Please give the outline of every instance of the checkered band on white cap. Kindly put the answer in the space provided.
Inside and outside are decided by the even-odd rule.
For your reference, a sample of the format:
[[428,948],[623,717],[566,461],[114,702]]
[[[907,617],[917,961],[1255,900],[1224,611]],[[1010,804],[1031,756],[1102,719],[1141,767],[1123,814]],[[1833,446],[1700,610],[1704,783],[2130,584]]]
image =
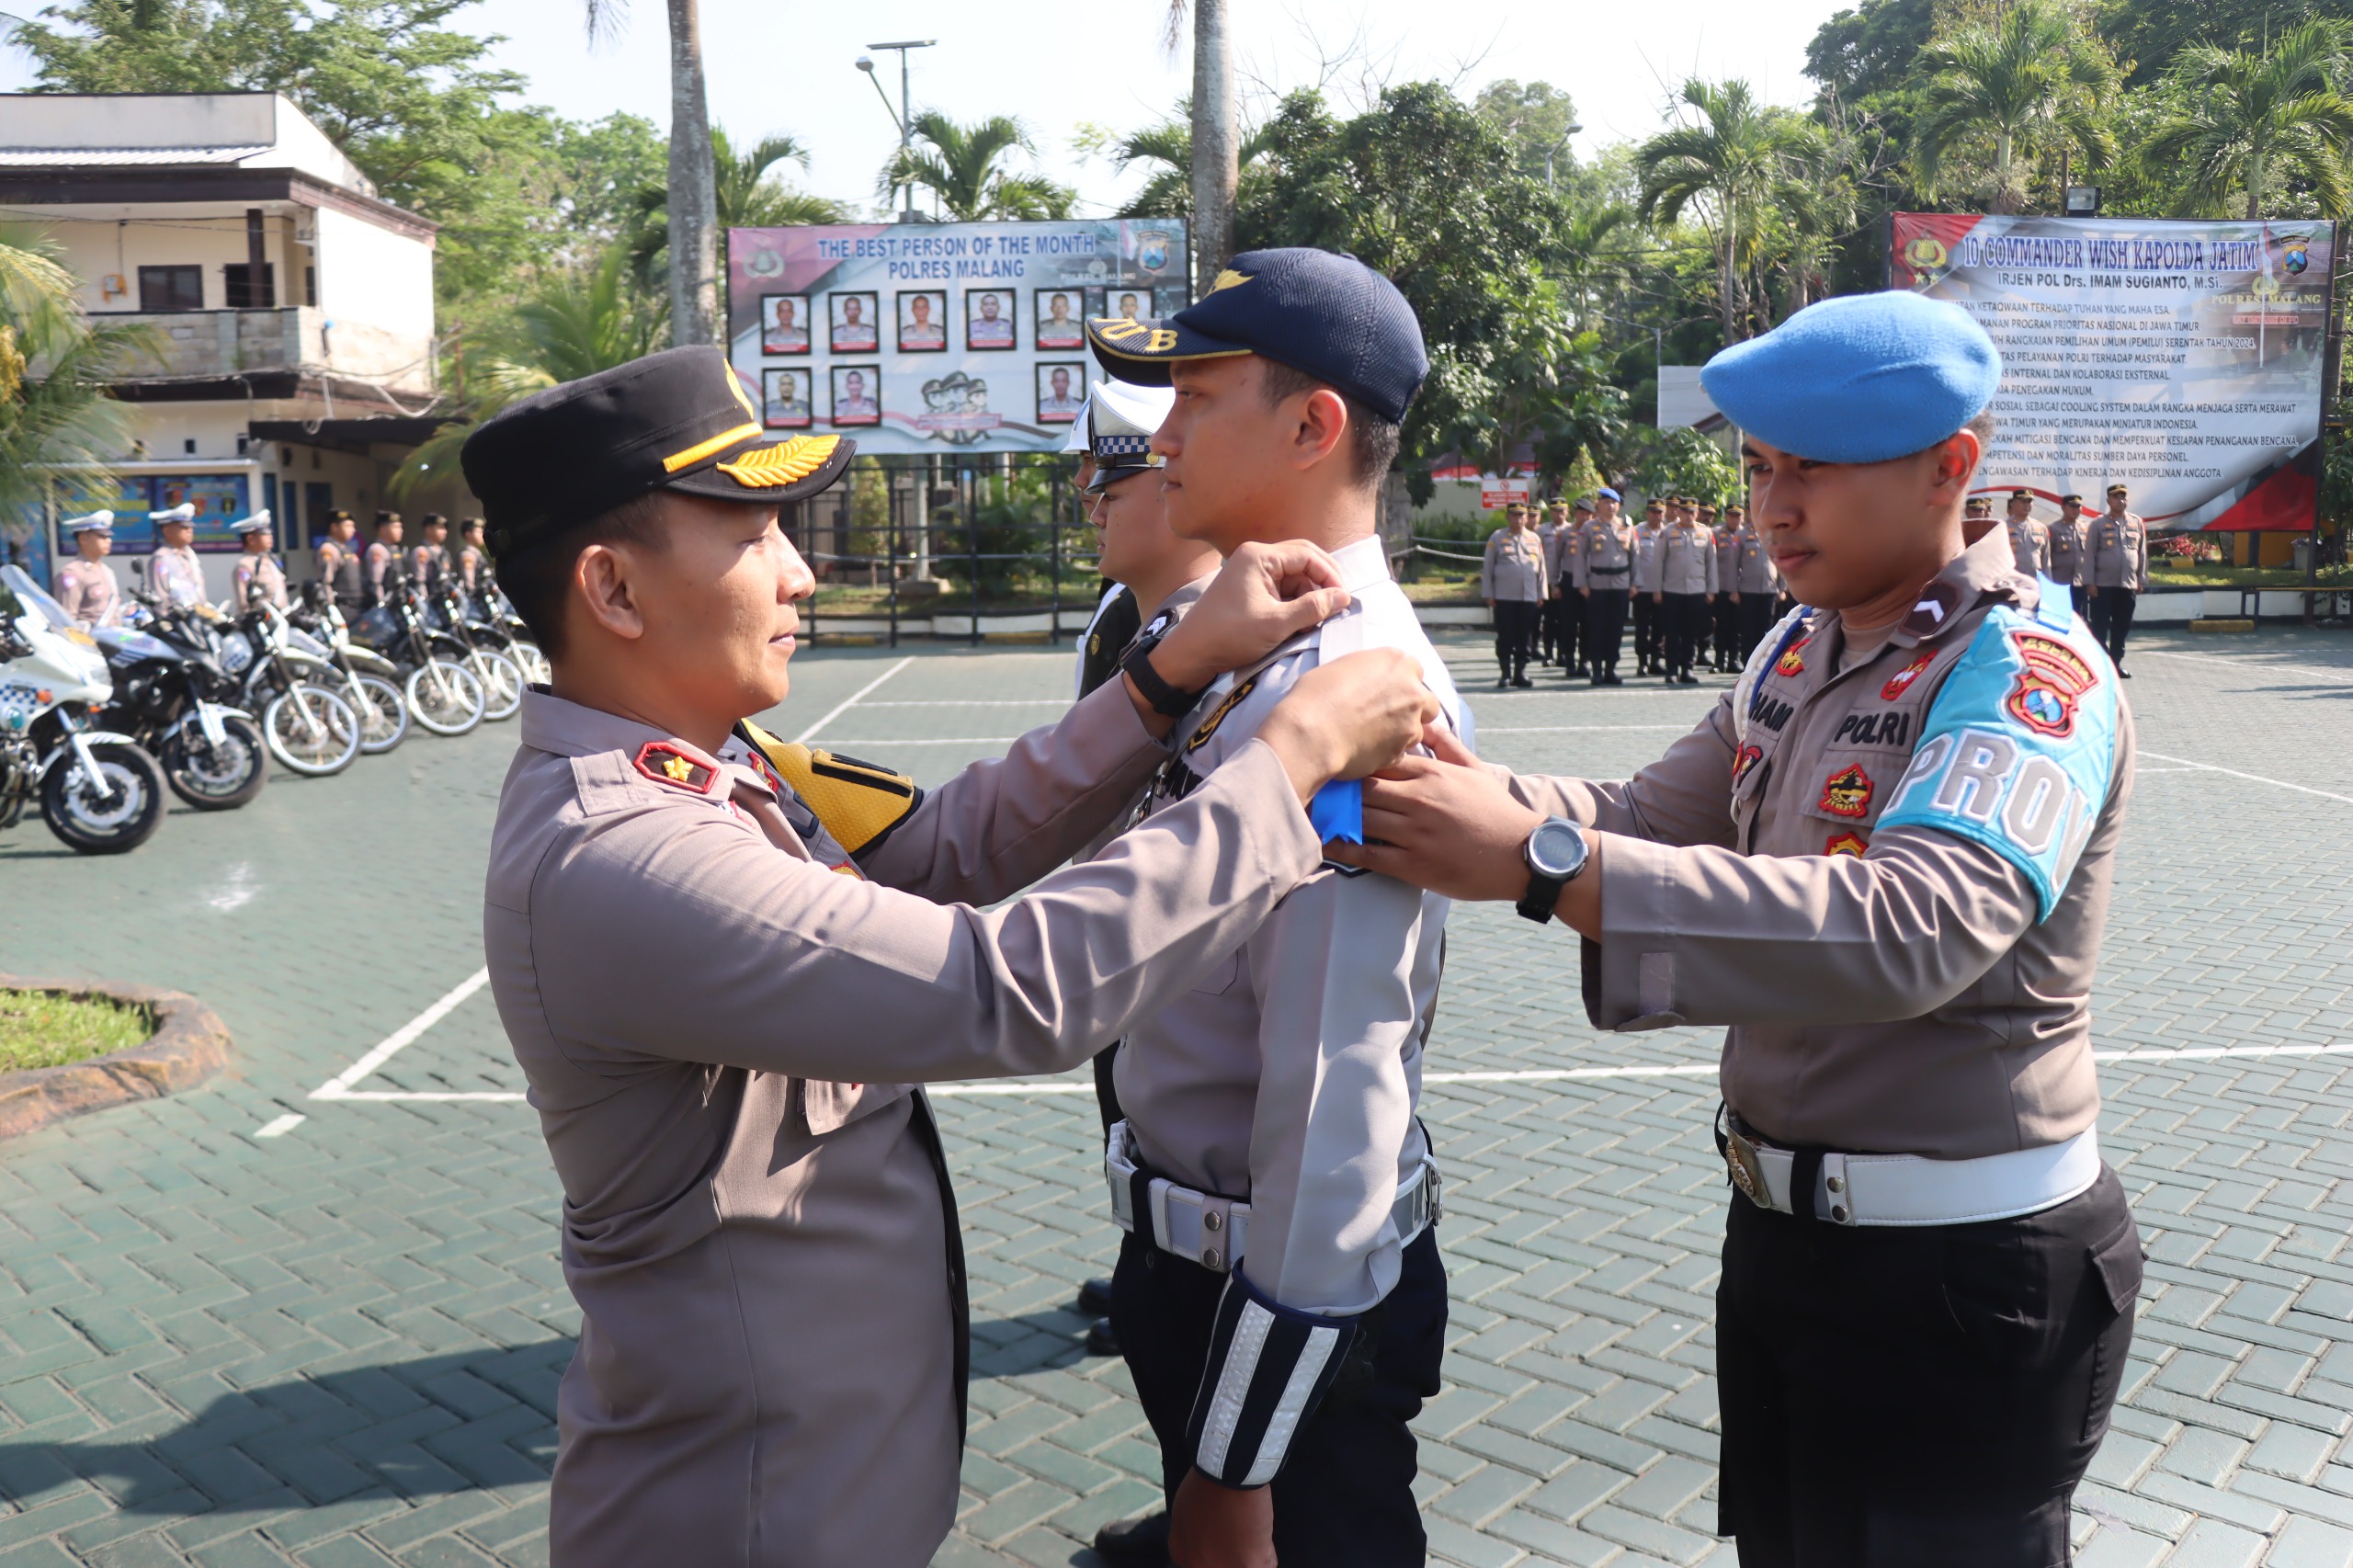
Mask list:
[[1142,456],[1149,454],[1150,435],[1099,435],[1094,439],[1093,449],[1098,459],[1126,456]]

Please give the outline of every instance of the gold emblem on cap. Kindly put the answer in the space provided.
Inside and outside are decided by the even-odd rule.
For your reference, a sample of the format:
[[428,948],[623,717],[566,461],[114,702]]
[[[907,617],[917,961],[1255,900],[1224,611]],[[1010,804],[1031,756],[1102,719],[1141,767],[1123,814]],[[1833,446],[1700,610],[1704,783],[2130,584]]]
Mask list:
[[1211,294],[1251,280],[1250,275],[1242,274],[1229,267],[1222,269],[1210,290]]
[[817,471],[830,459],[842,437],[830,436],[793,437],[779,444],[747,452],[738,460],[715,465],[719,471],[746,488],[773,488],[794,483]]
[[762,426],[756,421],[733,427],[665,458],[664,466],[665,472],[674,473],[729,447],[762,434]]

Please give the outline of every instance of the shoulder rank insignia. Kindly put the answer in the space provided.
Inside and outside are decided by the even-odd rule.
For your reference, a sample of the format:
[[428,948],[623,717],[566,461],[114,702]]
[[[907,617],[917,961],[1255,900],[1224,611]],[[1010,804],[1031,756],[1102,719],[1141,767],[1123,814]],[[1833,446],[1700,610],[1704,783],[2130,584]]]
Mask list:
[[1851,764],[1831,775],[1825,782],[1817,809],[1837,817],[1858,819],[1867,816],[1874,788],[1873,782],[1859,764]]
[[2012,641],[2024,665],[2003,704],[2008,713],[2035,733],[2063,739],[2074,733],[2077,701],[2099,678],[2090,663],[2061,640],[2029,631],[2013,631]]
[[633,757],[632,765],[639,773],[653,781],[701,794],[710,794],[718,774],[710,765],[692,756],[672,743],[657,741],[645,744]]
[[1919,677],[1933,662],[1936,655],[1934,650],[1924,650],[1883,684],[1881,694],[1883,700],[1893,700],[1901,697]]
[[1802,674],[1806,668],[1803,652],[1812,640],[1811,636],[1800,637],[1780,654],[1774,666],[1776,674],[1785,676],[1795,676]]
[[1825,843],[1824,853],[1829,856],[1844,855],[1859,858],[1865,854],[1868,843],[1860,835],[1848,831],[1832,835]]
[[1258,678],[1255,676],[1237,685],[1221,700],[1189,738],[1186,746],[1188,752],[1196,751],[1208,743],[1233,710],[1253,691]]

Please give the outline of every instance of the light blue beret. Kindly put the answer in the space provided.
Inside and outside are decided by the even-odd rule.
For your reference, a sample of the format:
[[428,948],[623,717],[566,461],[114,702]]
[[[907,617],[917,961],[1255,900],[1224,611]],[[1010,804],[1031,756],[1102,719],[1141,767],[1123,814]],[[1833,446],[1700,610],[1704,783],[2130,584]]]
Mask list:
[[1903,290],[1828,299],[1801,311],[1763,336],[1727,347],[1702,368],[1701,384],[1717,409],[1741,430],[1779,449],[1818,461],[1864,463],[1882,461],[1917,452],[1950,436],[1984,410],[1995,394],[2001,374],[2000,354],[1983,328],[1961,307]]

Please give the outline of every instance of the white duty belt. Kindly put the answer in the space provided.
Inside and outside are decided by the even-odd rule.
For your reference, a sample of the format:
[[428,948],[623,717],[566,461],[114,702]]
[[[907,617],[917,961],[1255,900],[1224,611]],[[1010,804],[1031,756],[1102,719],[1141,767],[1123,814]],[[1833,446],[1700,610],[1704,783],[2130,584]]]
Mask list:
[[[1152,1177],[1147,1184],[1147,1237],[1163,1250],[1217,1273],[1230,1272],[1235,1259],[1245,1256],[1250,1204],[1188,1187],[1164,1177]],[[1391,1214],[1402,1244],[1410,1243],[1442,1215],[1440,1177],[1435,1161],[1426,1154],[1418,1170],[1397,1187]],[[1136,1192],[1139,1165],[1133,1139],[1125,1119],[1113,1124],[1107,1140],[1105,1172],[1115,1220],[1123,1231],[1137,1233]]]
[[[2057,1144],[1972,1159],[1940,1160],[1914,1155],[1822,1153],[1810,1205],[1813,1217],[1840,1226],[1915,1227],[1967,1223],[2028,1215],[2056,1206],[2089,1189],[2103,1167],[2094,1129]],[[1778,1212],[1793,1214],[1791,1189],[1799,1153],[1767,1143],[1726,1119],[1723,1153],[1733,1183],[1747,1200]]]

